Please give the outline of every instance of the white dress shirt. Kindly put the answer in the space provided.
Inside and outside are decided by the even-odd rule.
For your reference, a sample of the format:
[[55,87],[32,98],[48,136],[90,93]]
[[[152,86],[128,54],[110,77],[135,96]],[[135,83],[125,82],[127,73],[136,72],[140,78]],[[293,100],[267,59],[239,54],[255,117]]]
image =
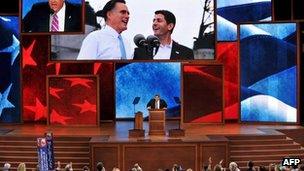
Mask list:
[[[62,8],[56,13],[58,17],[59,30],[58,31],[62,32],[64,31],[65,23],[65,15],[66,7],[65,3],[64,3]],[[49,31],[51,31],[52,22],[53,16],[54,15],[50,14],[50,20],[49,20],[50,22],[49,27]]]
[[160,100],[156,100],[155,103],[155,109],[160,109]]
[[[78,55],[77,60],[117,60],[121,59],[121,56],[119,40],[118,36],[119,36],[118,32],[109,26],[107,24],[105,27],[100,30],[95,31],[91,33],[86,37],[82,43],[82,45],[80,51]],[[133,57],[133,53],[134,53],[129,42],[122,35],[123,42],[125,47],[126,55],[127,59],[132,59]]]
[[154,59],[170,59],[172,48],[173,41],[171,39],[171,43],[169,44],[164,45],[160,44],[159,48],[156,54],[153,58]]

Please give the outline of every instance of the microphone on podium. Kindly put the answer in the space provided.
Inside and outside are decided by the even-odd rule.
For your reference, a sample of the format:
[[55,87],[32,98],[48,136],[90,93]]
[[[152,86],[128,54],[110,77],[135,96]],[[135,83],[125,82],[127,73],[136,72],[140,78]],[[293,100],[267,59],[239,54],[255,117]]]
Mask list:
[[149,35],[147,38],[147,41],[150,46],[153,50],[153,56],[155,56],[157,52],[160,45],[160,42],[159,38],[153,35]]
[[144,36],[142,34],[139,34],[135,35],[135,36],[133,40],[136,46],[141,47],[147,47],[148,45],[148,43]]

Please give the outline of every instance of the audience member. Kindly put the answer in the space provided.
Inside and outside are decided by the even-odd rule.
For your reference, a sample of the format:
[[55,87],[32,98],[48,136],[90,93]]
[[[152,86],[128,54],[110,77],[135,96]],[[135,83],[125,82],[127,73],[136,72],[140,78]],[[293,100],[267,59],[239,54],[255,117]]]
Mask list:
[[88,166],[84,166],[83,169],[83,171],[90,171],[89,167]]
[[3,171],[9,171],[11,166],[10,164],[6,162],[3,167]]
[[259,165],[259,171],[267,171],[266,167],[261,165],[260,167]]
[[120,169],[116,167],[115,167],[111,170],[114,171],[120,171]]
[[64,170],[67,171],[73,171],[72,162],[71,162],[66,165]]
[[255,171],[254,165],[255,164],[251,161],[248,162],[248,167],[247,171]]
[[105,171],[105,170],[104,166],[102,162],[98,162],[96,166],[97,170],[98,171]]
[[134,167],[136,170],[134,171],[142,171],[142,170],[138,163],[137,162],[134,166]]
[[17,168],[17,171],[26,171],[26,167],[25,163],[20,163]]
[[61,165],[60,161],[57,161],[57,166],[55,170],[56,171],[60,171],[61,169]]
[[240,169],[238,167],[237,163],[233,162],[230,162],[229,166],[229,170],[232,171],[240,171]]

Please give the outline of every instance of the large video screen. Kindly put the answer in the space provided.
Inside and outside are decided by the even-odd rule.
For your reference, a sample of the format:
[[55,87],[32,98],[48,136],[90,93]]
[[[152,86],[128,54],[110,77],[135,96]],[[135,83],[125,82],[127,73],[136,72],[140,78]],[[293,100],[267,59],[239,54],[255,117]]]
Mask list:
[[[160,95],[161,99],[165,100],[168,106],[166,113],[166,117],[176,117],[180,116],[180,106],[179,102],[180,96],[180,76],[181,72],[180,63],[137,63],[139,62],[127,64],[119,63],[116,64],[116,74],[115,78],[116,90],[116,118],[134,118],[134,112],[140,111],[144,113],[144,117],[148,116],[148,111],[146,105],[156,94]],[[133,105],[134,97],[139,97],[140,99],[138,104]]]
[[272,12],[271,7],[271,0],[241,0],[243,1],[235,0],[217,0],[217,7],[216,11],[217,17],[217,41],[237,41],[237,24],[243,22],[252,22],[267,21],[271,21],[271,16]]
[[297,122],[297,105],[298,107],[297,97],[298,93],[297,88],[297,75],[298,71],[297,64],[297,48],[296,23],[262,23],[260,24],[242,24],[240,27],[240,67],[241,75],[240,79],[241,89],[241,121],[274,122]]
[[0,123],[17,123],[21,121],[20,102],[20,47],[18,25],[19,27],[18,21],[18,17],[14,16],[0,16],[0,77]]
[[[24,18],[26,14],[30,11],[33,5],[39,3],[44,2],[48,2],[48,0],[22,0],[22,18]],[[66,0],[69,2],[75,4],[80,4],[82,0]]]
[[223,105],[223,86],[224,82],[223,77],[223,65],[219,64],[184,64],[183,67],[183,119],[184,123],[222,123],[223,121],[224,106]]
[[[165,0],[167,1],[157,0],[150,1],[148,0],[126,0],[126,4],[130,13],[127,28],[122,34],[130,44],[132,51],[137,47],[133,41],[133,39],[137,34],[141,34],[146,37],[153,34],[152,23],[153,25],[154,12],[158,10],[167,10],[173,13],[176,18],[176,24],[171,36],[173,40],[179,44],[187,47],[194,51],[194,59],[214,59],[214,45],[215,41],[214,34],[214,0],[193,0],[189,1],[181,0]],[[50,59],[55,60],[76,60],[81,46],[82,40],[91,32],[95,30],[102,29],[106,23],[99,15],[100,12],[108,1],[109,0],[87,0],[85,14],[86,12],[86,29],[84,35],[56,35],[52,36],[52,51],[53,55]],[[93,22],[97,19],[97,25]],[[131,56],[126,59],[133,59]]]

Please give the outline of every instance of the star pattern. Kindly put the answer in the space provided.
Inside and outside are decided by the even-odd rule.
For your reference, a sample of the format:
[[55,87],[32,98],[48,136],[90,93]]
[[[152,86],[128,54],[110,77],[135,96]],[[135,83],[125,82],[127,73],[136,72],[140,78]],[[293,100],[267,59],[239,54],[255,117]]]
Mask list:
[[13,39],[12,45],[1,50],[0,51],[0,52],[4,52],[11,53],[11,66],[13,65],[15,61],[18,56],[20,50],[19,49],[20,42],[19,41],[15,36],[16,35],[12,35],[12,39]]
[[65,78],[65,80],[71,81],[71,87],[78,85],[85,86],[83,87],[92,88],[87,84],[92,82],[93,82],[93,81],[89,79],[79,78]]
[[33,48],[36,42],[36,40],[34,40],[28,48],[23,48],[23,67],[24,69],[26,65],[33,66],[37,66],[37,64],[34,60],[32,54]]
[[15,106],[8,100],[8,96],[10,92],[12,85],[11,83],[8,88],[7,88],[2,95],[0,92],[0,117],[1,117],[3,109],[8,108],[15,108]]
[[94,75],[96,75],[101,67],[101,63],[94,63]]
[[60,92],[64,90],[65,89],[59,89],[51,87],[49,87],[50,95],[51,95],[59,99],[61,99],[61,97],[57,94]]
[[33,120],[37,121],[41,119],[46,119],[47,117],[47,110],[46,106],[45,106],[41,103],[37,97],[36,98],[35,106],[24,106],[26,110],[27,109],[35,113],[35,119]]
[[84,103],[80,104],[73,104],[73,105],[81,108],[80,114],[81,113],[83,113],[88,111],[95,112],[96,112],[96,105],[94,105],[90,103],[86,100],[84,100]]
[[55,74],[58,75],[59,75],[61,67],[61,63],[47,63],[47,67],[52,66],[50,65],[55,65]]
[[50,115],[51,124],[52,123],[57,123],[65,125],[68,123],[65,121],[72,119],[72,117],[67,117],[63,116],[57,112],[57,111],[53,109]]

